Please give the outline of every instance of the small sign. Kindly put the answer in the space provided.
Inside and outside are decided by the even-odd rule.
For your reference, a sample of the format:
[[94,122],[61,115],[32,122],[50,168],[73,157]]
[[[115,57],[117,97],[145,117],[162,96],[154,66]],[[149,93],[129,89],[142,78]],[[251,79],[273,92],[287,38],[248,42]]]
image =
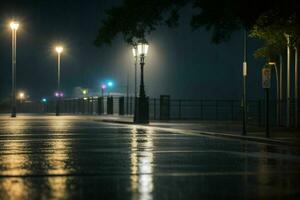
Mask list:
[[262,87],[265,89],[267,89],[271,87],[271,69],[269,68],[263,68],[262,71]]

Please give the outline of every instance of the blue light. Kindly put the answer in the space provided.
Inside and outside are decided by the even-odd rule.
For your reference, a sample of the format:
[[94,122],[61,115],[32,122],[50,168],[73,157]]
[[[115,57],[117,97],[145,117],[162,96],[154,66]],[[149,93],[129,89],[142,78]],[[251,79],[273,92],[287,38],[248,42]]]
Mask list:
[[45,103],[47,102],[47,99],[46,98],[42,98],[42,102]]
[[109,87],[113,87],[114,83],[112,81],[108,81],[107,84]]

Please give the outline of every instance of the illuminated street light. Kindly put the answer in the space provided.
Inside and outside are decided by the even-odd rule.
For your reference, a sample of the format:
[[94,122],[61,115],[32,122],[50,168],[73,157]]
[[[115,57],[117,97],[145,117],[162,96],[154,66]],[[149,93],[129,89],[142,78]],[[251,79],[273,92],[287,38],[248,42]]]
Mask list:
[[104,97],[104,92],[107,87],[104,83],[103,85],[102,83],[101,88],[102,97]]
[[61,54],[63,51],[63,47],[61,46],[57,46],[55,47],[55,51],[56,51],[58,56],[57,59],[57,92],[55,96],[57,97],[56,104],[56,116],[59,116],[60,114],[60,110],[59,106],[60,102],[60,98],[63,97],[63,94],[64,93],[60,92],[61,87],[60,89],[60,76],[61,60]]
[[280,125],[281,117],[281,112],[280,114],[281,108],[281,100],[282,100],[280,96],[279,96],[281,92],[280,91],[282,90],[281,85],[279,87],[279,79],[278,70],[276,62],[268,62],[268,65],[272,67],[273,65],[275,69],[276,79],[276,84],[277,106],[277,121],[278,125]]
[[[137,73],[138,57],[138,53],[137,46],[135,45],[132,50],[133,55],[134,59],[134,67],[135,73],[134,77],[135,75],[134,90],[135,90],[134,95],[135,99],[134,97],[134,113],[137,111]],[[134,120],[134,122],[135,120],[136,122],[135,117],[138,115],[134,114]]]
[[24,99],[25,95],[23,92],[20,92],[19,94],[19,98],[22,99]]
[[16,117],[16,51],[17,35],[17,31],[19,27],[19,23],[14,21],[10,23],[10,27],[12,31],[12,104],[11,117]]
[[287,100],[287,104],[286,107],[287,105],[286,111],[287,109],[286,119],[287,127],[290,127],[290,98],[291,94],[290,81],[290,46],[291,38],[289,34],[284,34],[285,37],[287,41],[287,74],[286,72],[287,76],[287,80],[286,78],[287,82],[287,91],[286,89],[287,93],[286,96]]
[[87,89],[83,89],[82,92],[82,93],[84,96],[88,94],[88,90]]
[[25,93],[23,92],[19,92],[18,97],[18,98],[20,101],[21,104],[24,100],[25,98]]
[[144,73],[145,57],[147,56],[149,48],[149,45],[145,43],[139,43],[137,46],[137,54],[140,58],[141,74],[140,83],[140,87],[138,105],[138,110],[139,111],[135,112],[136,117],[135,115],[134,119],[135,123],[149,123],[149,104],[148,99],[146,96],[144,82]]

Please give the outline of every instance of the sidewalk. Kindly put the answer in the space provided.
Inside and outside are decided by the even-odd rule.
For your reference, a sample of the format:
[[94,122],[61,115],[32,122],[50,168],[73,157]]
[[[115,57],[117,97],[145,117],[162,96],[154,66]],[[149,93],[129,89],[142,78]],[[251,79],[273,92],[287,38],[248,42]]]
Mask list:
[[[287,145],[296,146],[300,146],[300,131],[295,129],[289,129],[282,127],[275,127],[271,128],[270,138],[266,138],[265,135],[264,128],[250,125],[247,128],[248,131],[246,136],[243,136],[241,133],[242,128],[241,123],[237,122],[227,121],[192,121],[183,120],[179,121],[170,121],[166,122],[158,121],[151,121],[148,126],[164,129],[171,129],[174,131],[185,132],[189,131],[189,133],[196,134],[200,134],[238,139],[255,141],[259,142],[280,144]],[[92,119],[99,121],[113,123],[129,124],[133,124],[133,119],[129,116],[96,116]]]

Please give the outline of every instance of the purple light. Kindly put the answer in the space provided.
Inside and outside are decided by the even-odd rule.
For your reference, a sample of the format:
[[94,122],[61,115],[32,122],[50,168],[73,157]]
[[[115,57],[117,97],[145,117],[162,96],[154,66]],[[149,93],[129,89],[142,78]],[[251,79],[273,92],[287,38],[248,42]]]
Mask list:
[[62,92],[55,92],[55,97],[63,97],[64,95],[64,93]]
[[101,87],[103,90],[106,89],[106,85],[104,84],[103,83]]

